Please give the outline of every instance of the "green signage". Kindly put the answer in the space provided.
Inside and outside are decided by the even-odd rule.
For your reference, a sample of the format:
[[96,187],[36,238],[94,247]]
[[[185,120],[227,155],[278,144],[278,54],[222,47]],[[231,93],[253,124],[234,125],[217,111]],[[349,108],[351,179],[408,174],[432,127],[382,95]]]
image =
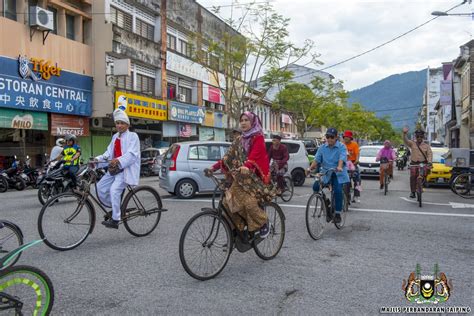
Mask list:
[[47,113],[8,109],[0,109],[0,128],[26,129],[39,130],[48,130],[48,118]]

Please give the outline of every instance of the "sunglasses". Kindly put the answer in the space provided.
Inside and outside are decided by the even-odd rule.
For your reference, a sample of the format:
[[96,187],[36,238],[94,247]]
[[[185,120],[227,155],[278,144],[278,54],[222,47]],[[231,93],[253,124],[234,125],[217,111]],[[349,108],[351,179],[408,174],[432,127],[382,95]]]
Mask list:
[[326,135],[326,138],[329,139],[333,139],[336,137],[333,135]]

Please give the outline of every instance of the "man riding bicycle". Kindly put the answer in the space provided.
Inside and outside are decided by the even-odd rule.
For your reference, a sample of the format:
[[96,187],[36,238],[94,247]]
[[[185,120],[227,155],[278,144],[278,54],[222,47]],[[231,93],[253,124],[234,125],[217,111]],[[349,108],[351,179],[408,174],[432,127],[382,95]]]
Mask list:
[[376,157],[376,161],[380,161],[380,174],[379,178],[381,191],[384,187],[384,182],[385,172],[388,172],[389,177],[393,179],[393,162],[396,158],[396,155],[394,150],[393,149],[389,140],[384,141],[384,147],[379,150]]
[[287,163],[289,159],[289,155],[287,147],[283,144],[281,144],[281,136],[277,135],[272,135],[272,144],[268,151],[268,157],[270,162],[273,158],[273,162],[270,167],[271,169],[272,178],[276,176],[277,183],[279,194],[285,190],[284,176],[288,170],[288,165]]
[[[424,137],[425,133],[423,130],[419,129],[415,131],[415,141],[409,140],[407,136],[409,129],[408,127],[403,127],[403,139],[405,144],[411,151],[411,160],[410,165],[416,166],[422,163],[428,164],[428,168],[431,168],[432,160],[433,157],[432,152],[430,145],[424,142]],[[410,198],[416,198],[415,190],[416,192],[416,180],[419,174],[419,168],[415,167],[410,169],[410,187],[411,191]]]
[[346,130],[343,135],[344,143],[347,149],[347,156],[348,154],[347,160],[352,162],[356,170],[349,170],[350,180],[354,181],[353,182],[354,188],[354,199],[350,202],[355,202],[360,203],[360,190],[361,178],[358,166],[359,162],[359,157],[360,151],[357,142],[353,141],[353,134],[351,130]]
[[68,175],[70,178],[72,183],[72,187],[75,189],[77,186],[77,181],[76,174],[79,169],[79,159],[81,155],[81,151],[80,147],[76,144],[77,138],[74,134],[69,134],[65,136],[66,144],[62,152],[55,160],[64,160],[64,170],[66,170]]
[[97,191],[99,199],[104,205],[112,205],[112,218],[101,223],[108,228],[118,229],[118,225],[121,218],[121,196],[124,189],[129,185],[135,186],[139,184],[140,166],[140,143],[138,135],[136,133],[129,131],[130,122],[127,114],[122,110],[116,109],[113,113],[117,133],[113,135],[112,139],[105,153],[95,158],[97,161],[110,160],[108,171],[97,184]]
[[[346,166],[347,156],[347,150],[345,146],[337,140],[338,134],[336,129],[331,127],[327,129],[326,135],[327,143],[323,145],[321,145],[316,154],[316,156],[308,171],[315,169],[319,172],[320,171],[325,172],[331,169],[336,169],[336,173],[330,173],[326,174],[323,180],[325,184],[331,183],[335,198],[335,214],[334,223],[341,223],[341,214],[343,206],[343,185],[349,182],[349,178]],[[318,192],[320,183],[316,180],[313,186],[313,191]],[[332,220],[328,215],[327,220],[328,221]]]

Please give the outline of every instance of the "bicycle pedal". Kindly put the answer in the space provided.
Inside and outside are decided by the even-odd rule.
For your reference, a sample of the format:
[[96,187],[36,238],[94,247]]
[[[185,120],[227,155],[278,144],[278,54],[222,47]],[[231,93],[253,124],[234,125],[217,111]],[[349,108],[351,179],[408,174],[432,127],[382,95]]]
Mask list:
[[169,210],[167,209],[162,209],[164,208],[157,210],[160,212],[166,212]]

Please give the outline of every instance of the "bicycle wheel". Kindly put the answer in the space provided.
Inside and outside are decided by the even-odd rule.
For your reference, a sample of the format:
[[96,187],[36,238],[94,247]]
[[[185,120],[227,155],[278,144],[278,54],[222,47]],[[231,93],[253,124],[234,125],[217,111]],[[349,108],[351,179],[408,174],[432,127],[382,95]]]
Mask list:
[[7,191],[8,189],[8,181],[2,176],[0,176],[0,193],[3,193]]
[[417,180],[417,193],[416,191],[417,196],[417,200],[419,204],[419,207],[422,207],[422,201],[423,183],[423,179],[420,177],[418,177]]
[[458,175],[453,182],[452,187],[453,192],[458,195],[464,198],[468,198],[470,195],[471,188],[472,184],[472,174],[470,173],[464,173],[459,175]]
[[294,187],[292,179],[288,176],[284,176],[283,178],[285,187],[281,195],[281,199],[285,202],[289,202],[291,199],[293,195],[294,191]]
[[43,206],[51,197],[56,195],[60,193],[57,188],[54,184],[42,183],[38,188],[38,199]]
[[258,242],[253,245],[254,250],[259,257],[264,260],[269,260],[274,258],[280,251],[284,241],[285,233],[285,217],[283,212],[279,205],[273,202],[267,202],[262,205],[263,210],[266,212],[268,218],[267,225],[269,225],[270,230],[270,234],[264,239]]
[[334,223],[337,229],[341,229],[344,227],[346,220],[348,209],[348,201],[346,196],[344,194],[343,196],[343,206],[341,214],[341,222],[339,223]]
[[[0,256],[2,257],[21,246],[23,243],[23,235],[19,227],[7,221],[0,221]],[[18,260],[21,254],[21,252],[16,256],[8,263],[7,267],[15,264]]]
[[213,192],[212,201],[212,207],[213,209],[217,209],[219,204],[219,202],[222,198],[222,196],[223,192],[220,190],[218,186],[216,186]]
[[53,249],[63,251],[72,249],[78,246],[85,241],[88,236],[92,231],[95,224],[95,216],[94,209],[91,203],[87,200],[81,203],[82,196],[78,194],[70,192],[62,193],[47,201],[41,210],[38,219],[38,230],[41,237],[47,245]]
[[10,304],[13,315],[49,315],[54,303],[54,287],[49,277],[44,272],[37,268],[30,266],[21,265],[17,266],[12,266],[5,269],[0,272],[0,294],[2,298],[0,306],[6,308]]
[[386,170],[384,176],[384,195],[386,195],[388,191],[389,177],[387,173],[388,173],[388,170]]
[[313,193],[310,197],[307,203],[306,210],[306,224],[307,230],[311,238],[315,240],[320,239],[324,231],[326,224],[326,217],[327,217],[325,204],[322,196],[318,193]]
[[215,277],[223,270],[227,263],[232,250],[233,244],[231,231],[227,222],[214,211],[205,211],[197,214],[190,219],[184,228],[181,235],[179,243],[179,254],[181,263],[186,272],[192,277],[202,281],[211,279]]
[[123,223],[127,231],[131,234],[137,237],[141,237],[149,235],[157,226],[161,218],[162,202],[158,192],[150,186],[140,186],[133,189],[133,194],[132,191],[127,194],[122,205],[122,209]]

